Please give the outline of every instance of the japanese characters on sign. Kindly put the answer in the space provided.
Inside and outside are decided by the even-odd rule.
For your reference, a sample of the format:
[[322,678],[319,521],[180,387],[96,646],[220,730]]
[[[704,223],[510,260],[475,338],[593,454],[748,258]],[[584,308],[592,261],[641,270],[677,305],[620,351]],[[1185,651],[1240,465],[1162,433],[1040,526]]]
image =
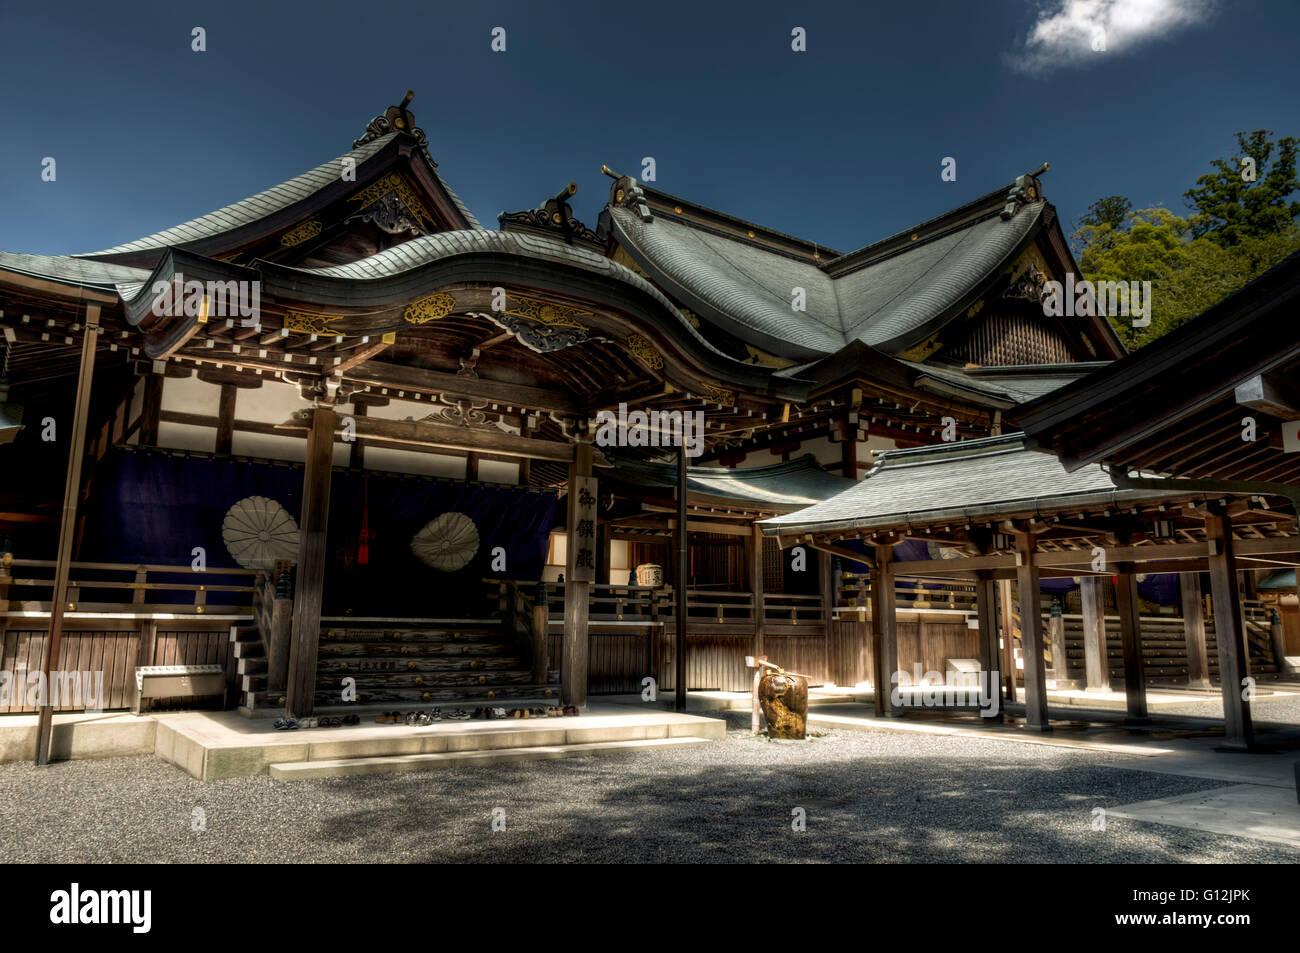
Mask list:
[[580,476],[573,479],[571,491],[573,495],[570,505],[569,564],[569,580],[576,582],[593,582],[595,578],[597,499],[597,478]]

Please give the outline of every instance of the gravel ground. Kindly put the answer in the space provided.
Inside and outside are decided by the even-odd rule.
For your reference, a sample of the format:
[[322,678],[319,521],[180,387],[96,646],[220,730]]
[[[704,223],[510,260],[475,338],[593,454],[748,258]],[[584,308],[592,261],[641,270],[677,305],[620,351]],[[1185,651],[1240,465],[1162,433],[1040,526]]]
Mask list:
[[[1260,694],[1251,705],[1252,719],[1255,724],[1300,725],[1300,693],[1275,697]],[[1163,703],[1151,709],[1153,714],[1204,717],[1223,719],[1223,707],[1221,698],[1216,698],[1172,704]]]
[[[1116,756],[1104,752],[884,731],[820,731],[806,743],[769,741],[749,735],[747,714],[733,714],[726,741],[690,749],[447,769],[416,773],[284,782],[264,776],[203,783],[151,756],[61,763],[40,771],[26,763],[0,765],[0,855],[8,861],[77,862],[546,862],[745,861],[1054,862],[1298,862],[1300,851],[1250,840],[1110,818],[1104,831],[1091,830],[1092,810],[1223,786],[1220,782],[1109,768]],[[806,831],[792,831],[794,808],[806,810]],[[505,831],[491,830],[495,807],[505,811]],[[195,807],[203,810],[207,830],[191,830]]]

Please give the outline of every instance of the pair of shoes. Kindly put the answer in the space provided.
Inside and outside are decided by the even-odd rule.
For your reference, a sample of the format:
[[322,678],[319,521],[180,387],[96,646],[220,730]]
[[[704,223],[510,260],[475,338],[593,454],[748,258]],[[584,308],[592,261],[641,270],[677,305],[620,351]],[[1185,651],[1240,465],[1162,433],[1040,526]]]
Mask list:
[[305,717],[299,720],[297,727],[306,729],[319,727],[319,719],[316,717]]
[[529,717],[545,717],[547,713],[547,709],[543,707],[538,706],[528,709]]
[[430,717],[432,721],[440,721],[443,717],[441,708],[436,706],[430,713]]
[[355,714],[350,714],[343,717],[340,723],[345,726],[352,726],[360,724],[360,717]]
[[529,717],[527,710],[515,708],[508,711],[508,716],[513,719],[525,718]]
[[549,717],[559,717],[565,713],[561,707],[552,706],[545,709],[545,715]]
[[383,724],[401,724],[404,719],[404,715],[399,711],[393,711],[391,712],[384,712],[375,717],[375,722]]
[[489,718],[498,719],[504,719],[509,717],[507,711],[503,708],[496,707],[489,709]]
[[469,721],[469,712],[462,708],[458,708],[454,711],[450,711],[443,715],[444,718],[449,718],[453,721]]
[[563,713],[564,716],[577,716],[580,714],[579,709],[575,706],[564,706]]
[[319,727],[333,727],[341,724],[341,719],[333,716],[321,716],[318,720]]
[[300,726],[294,719],[287,717],[280,717],[274,723],[275,730],[295,730]]

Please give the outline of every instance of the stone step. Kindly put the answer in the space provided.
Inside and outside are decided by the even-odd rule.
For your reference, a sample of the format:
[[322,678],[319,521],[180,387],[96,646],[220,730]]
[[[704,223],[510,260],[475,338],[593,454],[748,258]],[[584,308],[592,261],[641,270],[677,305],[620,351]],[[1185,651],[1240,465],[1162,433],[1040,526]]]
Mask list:
[[[356,702],[367,705],[390,704],[401,707],[460,702],[481,704],[495,700],[529,698],[559,698],[559,686],[522,682],[515,684],[496,684],[449,686],[430,686],[358,688]],[[325,690],[318,689],[315,696],[315,706],[335,706],[341,703],[340,691],[335,685]],[[264,699],[262,706],[267,707]]]
[[319,654],[320,658],[349,657],[387,658],[412,657],[489,657],[505,655],[518,650],[502,641],[492,642],[485,640],[465,640],[441,642],[404,642],[400,641],[372,642],[351,641],[347,642],[320,642]]
[[501,641],[507,637],[501,628],[493,626],[482,628],[428,629],[362,629],[354,628],[321,630],[321,645],[346,642],[402,644],[421,643],[464,643]]
[[469,764],[488,764],[606,754],[629,753],[646,750],[686,747],[712,743],[714,739],[696,736],[675,737],[598,742],[578,744],[538,745],[526,747],[432,753],[273,764],[268,769],[272,778],[281,781],[405,771],[415,771]]
[[385,659],[359,658],[323,658],[318,661],[318,676],[328,675],[377,675],[390,676],[403,673],[421,674],[426,673],[472,673],[527,670],[528,666],[520,658],[505,656],[484,658],[389,658]]

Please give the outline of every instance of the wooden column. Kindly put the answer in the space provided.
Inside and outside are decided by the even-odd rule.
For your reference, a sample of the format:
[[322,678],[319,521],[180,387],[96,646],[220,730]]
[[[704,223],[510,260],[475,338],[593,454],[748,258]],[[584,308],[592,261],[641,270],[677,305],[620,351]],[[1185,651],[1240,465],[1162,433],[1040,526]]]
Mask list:
[[291,648],[286,686],[286,713],[293,717],[311,716],[314,709],[318,654],[326,556],[326,545],[334,434],[337,426],[335,411],[327,408],[315,408],[307,441],[300,532],[300,544],[296,575]]
[[1205,689],[1211,688],[1208,650],[1200,573],[1180,573],[1179,582],[1188,665],[1188,682],[1190,687]]
[[591,580],[594,576],[594,566],[584,567],[579,564],[579,501],[592,472],[593,450],[590,442],[579,442],[575,448],[575,461],[571,464],[567,501],[567,518],[566,573],[561,666],[561,695],[563,704],[581,708],[586,705],[589,649],[588,623]]
[[[78,379],[69,437],[68,463],[58,544],[48,633],[41,663],[47,689],[50,670],[58,667],[62,629],[67,600],[70,565],[77,519],[77,505],[80,492],[82,465],[85,454],[88,410],[95,365],[95,351],[98,337],[100,306],[90,302],[86,312]],[[39,710],[35,761],[36,765],[46,765],[50,762],[53,732],[51,698],[48,691]]]
[[1249,702],[1243,698],[1243,680],[1246,674],[1246,652],[1244,628],[1230,518],[1222,507],[1212,506],[1206,515],[1206,534],[1213,551],[1208,560],[1210,574],[1221,690],[1223,701],[1225,729],[1225,747],[1248,751],[1254,745],[1252,717]]
[[465,480],[468,482],[477,482],[479,475],[479,455],[473,451],[466,453],[466,461]]
[[1012,613],[1012,584],[1010,579],[998,580],[998,590],[1001,625],[1002,653],[1002,675],[1005,701],[1014,703],[1017,699],[1017,671],[1014,654],[1015,631]]
[[676,593],[676,614],[675,685],[674,711],[685,712],[688,692],[687,673],[687,632],[689,564],[688,499],[688,462],[684,441],[678,445],[676,501],[677,505],[675,581]]
[[843,476],[853,480],[857,480],[857,452],[859,427],[856,414],[852,414],[845,418],[843,429],[844,439],[841,448],[841,465]]
[[164,379],[164,374],[155,371],[148,374],[145,378],[138,443],[142,446],[157,446],[159,438],[159,427]]
[[821,600],[822,620],[824,634],[822,648],[824,678],[830,680],[830,644],[833,637],[834,619],[834,608],[836,585],[833,568],[834,562],[832,555],[824,551],[818,551],[819,591]]
[[[350,452],[349,467],[356,469],[364,469],[364,445],[362,441],[354,438],[350,443]],[[354,419],[367,416],[367,405],[363,400],[354,399],[352,415]]]
[[1049,616],[1048,635],[1048,643],[1050,647],[1051,667],[1047,672],[1053,688],[1058,690],[1078,687],[1077,682],[1069,677],[1068,660],[1065,640],[1064,621],[1059,603],[1054,602],[1052,611]]
[[237,393],[238,388],[232,383],[221,383],[220,388],[220,394],[218,420],[215,445],[215,454],[228,455],[232,453]]
[[1017,568],[1017,583],[1019,592],[1025,688],[1026,729],[1038,731],[1051,731],[1048,717],[1044,655],[1044,642],[1038,569],[1035,560],[1035,535],[1026,529],[1019,529],[1014,533],[1019,561]]
[[[1116,563],[1116,599],[1120,626],[1127,716],[1128,721],[1148,721],[1141,641],[1140,604],[1134,565],[1128,562]],[[1131,541],[1125,541],[1124,545],[1131,545]]]
[[747,551],[750,579],[750,587],[753,599],[754,627],[751,654],[756,658],[764,655],[765,612],[764,607],[764,563],[763,558],[764,540],[761,530],[756,525],[751,527],[751,534],[747,541]]
[[1107,691],[1109,687],[1109,667],[1105,623],[1105,608],[1103,578],[1096,576],[1085,576],[1080,579],[1083,622],[1083,644],[1085,656],[1086,680],[1086,691]]
[[875,715],[897,716],[901,712],[892,704],[893,678],[898,669],[895,578],[892,568],[893,558],[892,545],[877,543],[871,581],[872,616],[873,680]]
[[154,664],[156,642],[157,624],[154,620],[142,620],[140,624],[139,642],[137,648],[136,659],[129,677],[129,692],[130,708],[133,713],[138,714],[142,711],[141,699],[134,676],[134,668],[150,666]]
[[[981,685],[988,684],[991,691],[1001,695],[1001,686],[996,605],[997,584],[989,571],[976,571],[976,606],[978,630],[978,648],[981,671],[980,675]],[[1001,721],[1003,707],[999,703],[997,715],[989,716],[990,720]]]

